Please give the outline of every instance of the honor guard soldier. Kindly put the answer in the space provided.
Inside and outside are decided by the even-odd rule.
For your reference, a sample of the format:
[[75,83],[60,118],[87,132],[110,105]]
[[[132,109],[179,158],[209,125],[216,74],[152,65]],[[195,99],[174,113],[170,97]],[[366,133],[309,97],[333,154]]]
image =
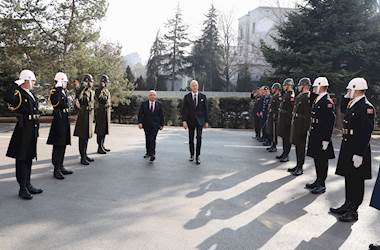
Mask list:
[[65,175],[69,175],[74,173],[72,171],[68,170],[63,166],[66,148],[67,145],[71,145],[71,137],[69,115],[69,104],[67,96],[66,89],[68,81],[67,74],[60,72],[56,74],[55,79],[55,87],[50,91],[49,100],[53,107],[53,118],[47,142],[48,145],[53,145],[52,158],[52,163],[54,167],[54,171],[53,175],[55,179],[63,180]]
[[100,86],[95,92],[96,107],[95,112],[95,133],[97,134],[98,154],[105,154],[111,150],[105,148],[104,144],[105,138],[109,133],[109,128],[111,121],[111,96],[110,92],[107,87],[109,83],[109,78],[106,74],[101,76]]
[[[373,192],[371,202],[371,204],[370,204],[372,207],[377,209],[380,210],[380,171],[379,171],[377,179]],[[380,245],[377,245],[371,244],[369,247],[370,250],[380,250]]]
[[82,84],[82,89],[78,97],[77,101],[77,105],[79,105],[79,108],[77,120],[74,132],[74,136],[79,137],[79,150],[81,158],[81,165],[89,165],[89,162],[93,162],[95,160],[87,156],[87,151],[88,141],[93,135],[94,107],[95,93],[92,89],[93,85],[93,79],[92,75],[88,74],[84,76]]
[[266,129],[271,141],[271,145],[270,146],[267,150],[269,152],[277,152],[277,145],[278,141],[277,132],[277,127],[279,108],[281,100],[281,84],[279,83],[274,83],[271,88],[272,96],[270,100],[268,111],[268,116]]
[[278,129],[278,135],[282,138],[283,144],[283,153],[275,158],[280,159],[280,162],[285,162],[289,161],[289,154],[291,149],[290,136],[292,116],[293,106],[294,106],[295,94],[293,90],[294,84],[293,79],[289,78],[283,81],[283,91],[282,100],[280,104],[279,110]]
[[334,103],[327,92],[329,84],[327,77],[319,77],[314,81],[313,88],[313,92],[318,95],[312,106],[311,117],[311,126],[309,134],[309,138],[307,152],[307,156],[312,157],[314,161],[317,179],[314,182],[305,186],[308,189],[314,194],[323,194],[326,190],[325,182],[328,175],[328,163],[329,159],[334,159],[335,157],[333,145],[331,139],[335,123]]
[[37,141],[39,134],[39,118],[38,101],[35,95],[31,91],[36,81],[35,74],[29,70],[23,70],[20,74],[19,80],[15,81],[18,86],[14,92],[4,98],[8,102],[10,110],[16,113],[17,119],[17,123],[13,132],[7,152],[7,157],[14,158],[16,161],[16,177],[20,187],[19,192],[19,198],[26,200],[30,200],[33,198],[32,194],[39,194],[43,192],[43,190],[33,187],[31,183],[31,176],[32,160],[37,158]]
[[305,150],[307,137],[310,126],[311,116],[310,92],[311,82],[309,78],[302,78],[297,86],[299,93],[296,98],[293,111],[291,129],[291,143],[295,146],[296,152],[297,164],[295,168],[288,169],[291,174],[295,176],[303,175],[303,167],[305,159]]
[[353,222],[358,220],[358,214],[357,210],[362,203],[364,195],[364,184],[366,179],[371,179],[371,154],[370,141],[372,132],[374,128],[375,110],[372,104],[366,99],[365,92],[368,88],[366,80],[362,78],[354,78],[349,84],[347,88],[349,91],[351,100],[348,104],[344,117],[343,126],[343,138],[337,165],[336,175],[345,176],[345,193],[346,195],[344,204],[338,208],[331,208],[329,212],[339,215],[339,220],[343,222]]

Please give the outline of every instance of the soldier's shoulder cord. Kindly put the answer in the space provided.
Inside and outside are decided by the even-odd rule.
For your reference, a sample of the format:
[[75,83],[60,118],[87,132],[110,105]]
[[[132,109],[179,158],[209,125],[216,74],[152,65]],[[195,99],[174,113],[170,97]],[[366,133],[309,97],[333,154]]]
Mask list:
[[59,99],[56,104],[54,104],[52,98],[51,100],[52,94],[53,96],[56,92],[56,89],[54,88],[50,90],[49,96],[49,100],[51,103],[53,107],[54,108],[58,106],[60,102]]
[[18,104],[14,106],[16,107],[12,107],[12,105],[8,105],[8,109],[12,111],[15,111],[19,109],[22,103],[22,98],[21,94],[19,90],[15,90],[14,96],[18,96]]

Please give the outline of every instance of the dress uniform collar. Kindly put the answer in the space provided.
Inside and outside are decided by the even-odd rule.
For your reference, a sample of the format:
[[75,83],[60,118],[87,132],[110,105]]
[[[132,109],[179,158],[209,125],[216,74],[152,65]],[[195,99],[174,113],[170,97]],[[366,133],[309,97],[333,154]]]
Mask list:
[[323,92],[322,94],[321,92],[315,100],[315,103],[318,103],[324,96],[328,94],[327,92]]
[[34,96],[30,90],[28,89],[21,88],[35,101],[36,101]]
[[348,106],[348,108],[351,108],[358,102],[362,99],[365,98],[365,95],[361,95],[363,96],[359,96],[351,100]]

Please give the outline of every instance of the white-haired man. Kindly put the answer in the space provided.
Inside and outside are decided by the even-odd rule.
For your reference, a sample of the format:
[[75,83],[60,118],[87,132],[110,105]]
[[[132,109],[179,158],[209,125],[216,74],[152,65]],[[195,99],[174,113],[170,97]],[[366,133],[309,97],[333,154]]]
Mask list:
[[138,116],[138,121],[139,125],[138,125],[140,129],[144,129],[146,141],[146,153],[144,158],[150,158],[150,162],[153,162],[155,160],[156,148],[156,138],[159,130],[162,130],[164,126],[164,116],[163,109],[161,103],[157,99],[157,95],[156,91],[152,90],[148,94],[148,100],[141,104]]
[[[196,164],[198,165],[201,163],[200,158],[202,139],[202,134],[203,128],[208,128],[208,108],[207,99],[205,95],[199,92],[199,86],[198,81],[194,80],[190,82],[191,92],[184,97],[183,104],[182,116],[183,120],[183,127],[189,130],[189,139],[190,161],[194,161],[194,153],[196,153]],[[197,136],[196,150],[194,150],[194,140],[195,132],[196,130]]]

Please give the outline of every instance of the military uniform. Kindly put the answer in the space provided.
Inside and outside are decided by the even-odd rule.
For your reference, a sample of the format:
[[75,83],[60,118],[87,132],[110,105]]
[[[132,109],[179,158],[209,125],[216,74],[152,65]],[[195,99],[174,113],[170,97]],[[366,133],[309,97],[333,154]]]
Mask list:
[[380,210],[380,171],[379,171],[377,179],[373,192],[371,202],[371,206],[379,210]]
[[37,158],[37,141],[39,134],[39,119],[38,100],[31,92],[18,86],[13,95],[11,94],[4,99],[9,103],[10,110],[16,113],[17,118],[17,122],[9,144],[6,156],[16,160],[16,179],[20,186],[20,191],[19,195],[21,198],[30,199],[32,198],[30,194],[35,194],[43,192],[34,188],[31,184],[31,176],[32,160]]
[[290,136],[292,118],[292,114],[294,103],[294,92],[292,91],[288,91],[283,94],[279,109],[278,128],[278,134],[281,138],[282,136],[283,144],[283,154],[279,157],[277,158],[287,158],[291,149]]
[[65,169],[63,165],[66,148],[67,145],[71,145],[71,134],[70,130],[69,109],[69,104],[66,91],[61,87],[54,87],[50,92],[49,99],[53,107],[53,118],[47,142],[48,145],[53,145],[52,158],[52,163],[54,167],[54,176],[58,179],[63,179],[62,174],[72,174],[72,172]]
[[[309,186],[311,190],[318,186],[325,187],[325,181],[327,177],[328,171],[328,159],[334,159],[335,155],[333,145],[331,139],[335,123],[335,119],[334,104],[327,92],[326,92],[316,99],[312,107],[311,116],[311,126],[309,136],[308,146],[307,151],[307,156],[312,157],[315,165],[317,178],[315,182]],[[324,150],[323,146],[323,142],[328,142],[328,147]]]
[[[365,96],[361,96],[363,97],[356,99],[356,103],[349,103],[344,117],[343,126],[343,138],[337,165],[336,174],[345,177],[346,199],[345,206],[349,220],[356,217],[357,221],[357,209],[362,204],[364,193],[364,183],[365,179],[371,179],[371,153],[370,142],[371,136],[374,126],[375,111],[373,105],[369,103]],[[362,157],[362,164],[357,169],[354,165],[353,158],[354,154],[356,156]],[[344,214],[341,218],[342,221],[347,221]]]
[[272,149],[276,149],[278,141],[277,134],[277,125],[279,113],[279,107],[282,100],[280,93],[272,95],[272,96],[270,100],[268,110],[268,114],[266,130],[270,138],[272,143],[271,146]]
[[261,130],[260,117],[258,116],[259,110],[260,112],[260,107],[262,103],[262,101],[261,96],[255,96],[253,97],[254,99],[253,111],[254,115],[254,125],[255,129],[256,139],[261,139]]
[[[87,155],[87,149],[88,141],[93,135],[94,108],[95,92],[90,88],[86,87],[80,93],[77,100],[80,106],[79,110],[76,124],[74,132],[74,136],[79,137],[79,149],[82,163],[84,163],[88,160],[92,161]],[[87,163],[83,165],[88,165]]]
[[109,128],[111,121],[111,95],[109,91],[106,87],[101,87],[96,90],[95,95],[95,99],[97,102],[95,113],[95,119],[96,123],[95,128],[95,133],[97,134],[98,152],[99,153],[104,153],[109,150],[104,148],[104,144],[105,138],[109,133]]
[[307,135],[307,133],[310,127],[311,114],[310,93],[301,93],[296,97],[292,116],[291,131],[290,140],[292,144],[296,146],[297,168],[298,170],[302,170],[305,159],[305,150]]

